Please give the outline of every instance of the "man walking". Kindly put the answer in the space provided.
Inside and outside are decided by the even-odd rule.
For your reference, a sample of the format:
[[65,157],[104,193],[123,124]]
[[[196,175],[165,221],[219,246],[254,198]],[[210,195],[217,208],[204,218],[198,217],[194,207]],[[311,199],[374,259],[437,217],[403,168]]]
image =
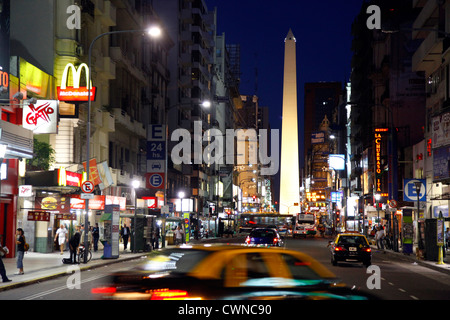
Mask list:
[[1,246],[1,242],[0,245],[0,274],[2,278],[3,283],[9,282],[13,281],[9,279],[6,274],[6,270],[4,264],[2,260],[2,256],[6,255],[8,252],[6,251],[7,249]]
[[127,249],[128,241],[130,233],[130,228],[124,224],[124,226],[121,231],[121,235],[123,240],[124,246],[124,251],[128,250]]
[[97,252],[98,250],[99,232],[99,230],[98,223],[96,223],[92,233],[93,239],[94,252]]

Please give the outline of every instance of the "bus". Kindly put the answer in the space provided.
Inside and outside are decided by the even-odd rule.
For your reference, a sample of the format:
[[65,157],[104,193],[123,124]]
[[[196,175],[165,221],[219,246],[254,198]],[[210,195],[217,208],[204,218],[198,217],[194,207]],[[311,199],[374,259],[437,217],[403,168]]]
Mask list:
[[253,228],[260,227],[272,227],[276,228],[281,235],[288,236],[292,235],[292,230],[295,225],[296,221],[296,215],[283,214],[277,213],[260,213],[254,212],[256,213],[241,213],[239,216],[239,232],[250,232]]
[[295,228],[293,231],[293,237],[300,236],[304,237],[309,236],[315,236],[317,232],[316,222],[316,218],[314,213],[308,212],[304,213],[300,213],[298,216],[298,220],[296,222]]

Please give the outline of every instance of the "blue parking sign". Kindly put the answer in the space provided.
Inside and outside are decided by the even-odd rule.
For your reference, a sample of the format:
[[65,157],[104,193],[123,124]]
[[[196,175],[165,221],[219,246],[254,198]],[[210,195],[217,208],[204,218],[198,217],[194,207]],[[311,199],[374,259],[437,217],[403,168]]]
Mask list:
[[165,145],[165,141],[147,141],[147,160],[165,160],[165,154],[166,150]]
[[426,201],[426,180],[424,179],[404,179],[404,190],[403,195],[404,193],[403,199],[404,201],[408,201],[413,202],[417,201],[417,194],[415,184],[415,182],[421,182],[421,188],[419,194],[419,201],[423,202]]

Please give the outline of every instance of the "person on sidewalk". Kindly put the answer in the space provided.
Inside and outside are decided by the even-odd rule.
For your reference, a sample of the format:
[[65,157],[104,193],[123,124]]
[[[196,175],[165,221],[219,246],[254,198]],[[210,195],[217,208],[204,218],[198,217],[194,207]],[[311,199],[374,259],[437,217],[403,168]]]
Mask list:
[[68,234],[68,230],[65,227],[65,225],[61,223],[60,228],[56,231],[55,238],[55,243],[58,239],[58,244],[60,248],[61,252],[60,254],[63,255],[64,247],[67,240],[66,239],[66,235]]
[[98,250],[99,232],[99,227],[97,222],[95,225],[95,226],[92,231],[93,241],[93,246],[94,252],[97,252]]
[[76,226],[76,231],[69,241],[70,255],[70,262],[73,264],[77,263],[77,259],[78,249],[80,243],[81,235],[80,230],[80,226]]
[[183,241],[183,231],[182,231],[180,226],[178,226],[174,233],[175,235],[175,244],[178,245],[182,244],[183,243],[182,239]]
[[378,226],[378,230],[375,235],[376,245],[377,243],[377,248],[380,249],[384,250],[383,240],[384,236],[384,228],[382,226]]
[[25,252],[25,239],[24,232],[22,228],[18,228],[16,231],[16,235],[17,239],[16,241],[17,247],[17,255],[16,259],[18,271],[16,274],[18,275],[22,275],[24,274],[23,265],[23,260]]
[[9,282],[13,281],[9,279],[6,274],[6,270],[4,264],[2,260],[2,257],[8,253],[7,248],[2,247],[1,242],[0,245],[0,274],[2,278],[3,283]]
[[120,233],[122,237],[124,246],[124,251],[128,250],[127,249],[128,241],[130,233],[130,229],[125,223],[124,226],[121,230],[121,233]]
[[[90,226],[88,233],[88,248],[90,251],[93,240],[92,230]],[[82,229],[81,238],[80,242],[84,244],[85,238],[85,229],[84,225],[82,225]]]

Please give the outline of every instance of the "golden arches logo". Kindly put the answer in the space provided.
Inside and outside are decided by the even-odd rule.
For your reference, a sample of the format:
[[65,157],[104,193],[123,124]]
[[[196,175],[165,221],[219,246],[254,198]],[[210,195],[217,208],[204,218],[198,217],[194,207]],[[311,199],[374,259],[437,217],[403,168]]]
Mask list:
[[[61,82],[61,86],[57,87],[58,99],[61,101],[88,101],[89,92],[90,90],[90,97],[91,101],[95,100],[95,96],[96,88],[92,86],[92,81],[89,81],[89,67],[84,62],[77,67],[75,67],[73,63],[68,63],[65,67],[62,76]],[[81,74],[83,69],[85,70],[85,78],[87,87],[80,87]],[[73,83],[73,87],[67,87],[67,83],[69,71],[71,71]]]

